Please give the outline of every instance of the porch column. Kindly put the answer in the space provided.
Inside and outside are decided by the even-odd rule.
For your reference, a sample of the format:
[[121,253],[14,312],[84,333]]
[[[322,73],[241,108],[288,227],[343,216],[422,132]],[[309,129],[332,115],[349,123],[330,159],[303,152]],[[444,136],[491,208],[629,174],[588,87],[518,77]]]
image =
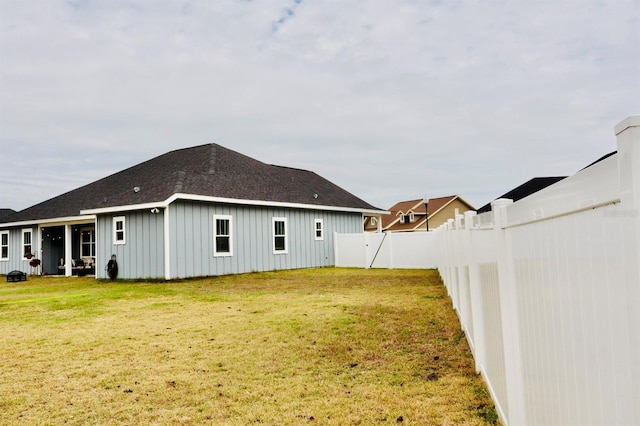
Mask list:
[[64,252],[65,254],[65,276],[72,276],[72,229],[70,224],[65,224],[65,238],[64,242],[65,246]]

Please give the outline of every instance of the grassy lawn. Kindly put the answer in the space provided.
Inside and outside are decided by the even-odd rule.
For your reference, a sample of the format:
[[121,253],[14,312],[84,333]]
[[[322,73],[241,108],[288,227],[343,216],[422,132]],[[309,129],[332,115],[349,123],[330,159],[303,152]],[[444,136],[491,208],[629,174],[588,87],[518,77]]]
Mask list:
[[328,268],[230,276],[164,283],[95,281],[91,278],[33,278],[21,283],[0,283],[0,424],[150,424],[281,425],[324,424],[340,425],[401,424],[426,425],[495,423],[497,417],[483,380],[474,372],[473,360],[444,287],[435,271],[371,270]]

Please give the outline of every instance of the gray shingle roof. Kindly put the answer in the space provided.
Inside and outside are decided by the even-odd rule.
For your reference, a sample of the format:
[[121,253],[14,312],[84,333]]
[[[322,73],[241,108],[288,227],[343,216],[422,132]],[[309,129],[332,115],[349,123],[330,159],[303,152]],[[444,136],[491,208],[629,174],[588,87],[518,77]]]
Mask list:
[[16,213],[13,209],[5,208],[0,208],[0,223],[2,223],[3,222],[14,214]]
[[[554,177],[535,177],[515,188],[497,198],[497,199],[504,198],[513,200],[514,202],[526,197],[543,189],[567,177],[565,176],[558,176]],[[477,210],[478,214],[487,212],[492,210],[491,201]]]
[[278,202],[372,210],[380,210],[313,172],[309,171],[267,164],[216,144],[208,144],[175,150],[28,208],[12,215],[4,222],[10,222],[77,216],[83,210],[162,202],[177,193],[244,200]]

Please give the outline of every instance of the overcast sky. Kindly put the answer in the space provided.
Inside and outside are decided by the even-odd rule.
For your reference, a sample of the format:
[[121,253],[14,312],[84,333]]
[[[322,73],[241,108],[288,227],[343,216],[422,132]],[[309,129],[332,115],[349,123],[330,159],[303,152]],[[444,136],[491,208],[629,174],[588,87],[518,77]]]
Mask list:
[[0,206],[19,210],[174,149],[214,142],[268,163],[312,170],[378,207],[388,208],[397,201],[459,194],[478,207],[535,176],[569,175],[616,148],[613,127],[627,116],[640,113],[640,0],[428,0],[332,0],[195,0],[191,1],[89,0],[0,0]]

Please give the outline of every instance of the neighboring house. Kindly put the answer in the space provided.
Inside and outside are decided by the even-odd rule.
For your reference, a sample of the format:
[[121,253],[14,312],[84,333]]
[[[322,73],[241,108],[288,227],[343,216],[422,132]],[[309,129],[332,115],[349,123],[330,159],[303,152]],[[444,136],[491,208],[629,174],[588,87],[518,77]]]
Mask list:
[[388,232],[426,231],[426,204],[424,199],[415,199],[396,203],[395,205],[388,209],[392,213],[388,216],[382,217],[382,230]]
[[[434,229],[451,218],[455,217],[456,212],[463,213],[466,211],[475,209],[471,204],[458,195],[449,196],[429,199],[426,203],[424,199],[419,199],[400,202],[388,209],[391,213],[389,216],[382,216],[382,230],[388,232],[403,232],[426,231]],[[364,231],[374,231],[371,226]]]
[[[89,269],[99,278],[107,278],[105,268],[112,255],[116,255],[120,278],[175,278],[217,275],[257,271],[330,266],[334,264],[334,233],[362,233],[363,217],[385,213],[313,172],[266,164],[216,144],[208,144],[173,151],[5,217],[0,223],[0,273],[5,274],[15,269],[33,273],[72,275]],[[39,268],[30,267],[26,253],[32,253],[42,261]]]
[[[556,177],[539,177],[533,178],[517,187],[498,197],[498,199],[504,198],[513,200],[514,202],[526,197],[543,189],[567,177],[565,176],[558,176]],[[477,210],[477,214],[485,213],[492,210],[491,203],[488,203]]]
[[458,195],[453,195],[437,198],[432,198],[428,200],[427,209],[428,220],[427,221],[427,230],[433,230],[450,219],[455,218],[456,213],[462,214],[467,211],[476,211],[475,207]]

